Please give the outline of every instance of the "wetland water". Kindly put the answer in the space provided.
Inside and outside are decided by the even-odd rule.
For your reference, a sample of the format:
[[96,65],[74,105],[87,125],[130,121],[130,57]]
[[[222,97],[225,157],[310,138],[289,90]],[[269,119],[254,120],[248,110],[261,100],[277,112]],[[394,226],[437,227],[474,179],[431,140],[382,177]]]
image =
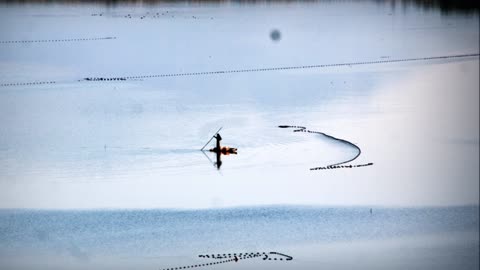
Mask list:
[[[425,269],[439,268],[478,269],[479,137],[479,22],[478,13],[449,12],[407,4],[392,5],[373,2],[256,3],[162,4],[0,4],[0,208],[0,265],[9,269],[76,268],[131,268],[138,265],[150,270],[210,262],[198,254],[245,252],[278,252],[293,256],[294,260],[271,265],[258,258],[204,267],[223,269],[317,269],[322,266],[332,269],[416,268]],[[224,156],[220,171],[199,150],[220,126],[224,145],[238,148],[238,155]],[[365,167],[309,170],[342,163],[359,155],[350,165],[374,163]],[[295,132],[278,126],[300,126],[319,133]],[[458,58],[426,59],[422,58],[474,54]],[[316,68],[280,69],[275,68],[307,66]],[[160,74],[191,74],[174,76],[153,77]],[[335,65],[366,62],[370,64]],[[421,58],[417,61],[395,61]]]

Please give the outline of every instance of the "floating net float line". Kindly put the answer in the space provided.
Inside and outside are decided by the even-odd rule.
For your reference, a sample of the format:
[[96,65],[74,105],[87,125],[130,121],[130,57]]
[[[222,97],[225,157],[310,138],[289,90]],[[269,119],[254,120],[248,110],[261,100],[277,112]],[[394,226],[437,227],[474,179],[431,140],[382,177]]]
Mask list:
[[221,264],[234,262],[238,262],[241,260],[260,258],[265,261],[289,261],[293,260],[293,257],[282,253],[276,252],[251,252],[249,253],[240,253],[208,254],[204,254],[198,255],[199,258],[208,259],[212,259],[217,260],[212,262],[188,265],[165,268],[160,269],[162,270],[173,270],[206,267]]
[[319,134],[324,136],[328,138],[350,146],[357,150],[357,154],[351,158],[347,160],[332,164],[327,166],[317,167],[310,168],[310,170],[323,170],[332,169],[353,168],[364,167],[373,165],[373,163],[369,163],[353,165],[342,165],[344,164],[352,162],[360,156],[362,152],[360,147],[353,143],[349,141],[343,139],[337,138],[328,134],[322,132],[309,130],[303,126],[280,125],[279,128],[290,128],[294,129],[293,132],[303,132],[308,133]]
[[0,87],[19,86],[27,86],[42,85],[57,84],[61,84],[65,83],[67,84],[76,83],[84,81],[126,81],[127,79],[123,77],[109,78],[100,77],[96,77],[94,78],[85,78],[80,80],[76,79],[76,80],[50,81],[36,81],[26,82],[6,83],[2,83],[1,82]]
[[56,81],[39,81],[35,82],[26,82],[14,83],[10,83],[0,84],[0,87],[17,86],[25,86],[42,85],[54,84],[59,83]]
[[[82,79],[81,80],[75,79],[71,79],[69,80],[65,80],[37,81],[24,82],[8,83],[2,83],[1,82],[0,87],[19,86],[37,86],[42,85],[61,84],[67,84],[78,83],[84,81],[88,81],[90,80]],[[108,81],[124,81],[127,79],[123,78],[105,78],[99,77],[94,80],[103,81],[103,80]]]
[[60,39],[52,39],[32,40],[18,40],[4,41],[0,41],[0,44],[4,44],[21,43],[38,43],[57,42],[72,42],[87,41],[106,40],[113,40],[118,38],[116,37],[94,37],[92,38],[80,38]]
[[[258,68],[246,69],[226,70],[214,71],[194,72],[186,73],[173,73],[150,75],[129,76],[91,77],[84,77],[86,78],[76,80],[75,82],[102,82],[121,81],[158,78],[192,76],[215,75],[221,75],[235,73],[262,72],[271,71],[292,70],[337,67],[348,66],[367,65],[393,63],[404,62],[424,61],[467,58],[480,56],[480,54],[467,54],[449,55],[428,57],[414,58],[392,59],[371,61],[338,63],[326,64],[279,67]],[[38,81],[35,82],[0,83],[0,87],[15,86],[21,86],[45,84],[51,84],[58,83],[58,81]]]
[[371,61],[338,63],[326,64],[311,65],[297,66],[275,67],[230,70],[210,71],[199,72],[179,73],[144,75],[135,76],[115,77],[92,77],[84,78],[83,81],[105,81],[120,80],[143,79],[155,78],[172,77],[193,76],[210,75],[214,75],[236,73],[261,72],[268,71],[290,70],[303,69],[325,68],[332,67],[350,66],[365,65],[378,64],[391,63],[404,62],[423,61],[460,58],[478,57],[480,54],[460,54],[458,55],[449,55],[428,57],[414,58],[392,59]]

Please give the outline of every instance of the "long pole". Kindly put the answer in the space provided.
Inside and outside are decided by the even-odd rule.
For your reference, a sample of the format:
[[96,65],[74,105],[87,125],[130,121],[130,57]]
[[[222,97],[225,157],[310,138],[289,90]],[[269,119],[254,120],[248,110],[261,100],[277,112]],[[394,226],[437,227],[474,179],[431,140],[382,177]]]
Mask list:
[[203,151],[204,148],[209,144],[216,134],[218,134],[218,132],[224,127],[220,127],[220,128],[210,139],[200,150]]

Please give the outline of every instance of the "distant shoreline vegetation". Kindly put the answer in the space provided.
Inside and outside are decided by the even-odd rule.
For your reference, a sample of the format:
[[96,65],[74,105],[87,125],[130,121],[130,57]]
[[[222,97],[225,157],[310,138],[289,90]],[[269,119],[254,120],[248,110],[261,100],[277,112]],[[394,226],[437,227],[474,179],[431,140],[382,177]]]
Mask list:
[[[108,6],[112,6],[126,4],[137,4],[149,6],[151,5],[174,4],[189,4],[193,5],[212,4],[234,3],[239,4],[256,4],[297,3],[320,3],[343,2],[355,2],[352,0],[182,0],[180,1],[174,0],[93,0],[0,0],[0,4],[103,4]],[[404,9],[410,6],[416,6],[424,9],[425,10],[439,9],[442,13],[466,13],[464,14],[474,13],[478,14],[480,10],[480,1],[476,0],[393,0],[389,1],[381,0],[367,0],[363,2],[374,2],[379,5],[388,5],[392,7],[392,10],[399,9]]]

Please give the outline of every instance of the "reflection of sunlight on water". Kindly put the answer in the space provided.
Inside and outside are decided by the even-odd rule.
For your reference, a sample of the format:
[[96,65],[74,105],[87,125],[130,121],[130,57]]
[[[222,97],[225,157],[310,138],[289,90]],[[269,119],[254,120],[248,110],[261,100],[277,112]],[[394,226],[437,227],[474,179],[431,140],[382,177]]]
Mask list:
[[[397,192],[405,192],[412,200],[421,201],[430,200],[445,203],[449,201],[458,203],[467,200],[471,203],[478,203],[478,193],[472,191],[477,190],[478,184],[478,162],[478,144],[467,148],[459,144],[446,143],[448,138],[467,138],[478,141],[478,89],[478,80],[474,79],[478,71],[478,59],[470,62],[442,64],[420,68],[397,81],[389,81],[382,85],[378,96],[372,103],[384,112],[372,121],[366,121],[360,126],[364,132],[359,135],[363,144],[372,156],[381,160],[382,166],[376,170],[398,170],[396,174],[386,179],[386,183]],[[372,186],[379,183],[375,181],[369,181]],[[439,76],[446,81],[438,81]],[[389,147],[377,147],[382,144]],[[466,66],[468,71],[461,70]],[[385,171],[382,175],[387,175]]]

